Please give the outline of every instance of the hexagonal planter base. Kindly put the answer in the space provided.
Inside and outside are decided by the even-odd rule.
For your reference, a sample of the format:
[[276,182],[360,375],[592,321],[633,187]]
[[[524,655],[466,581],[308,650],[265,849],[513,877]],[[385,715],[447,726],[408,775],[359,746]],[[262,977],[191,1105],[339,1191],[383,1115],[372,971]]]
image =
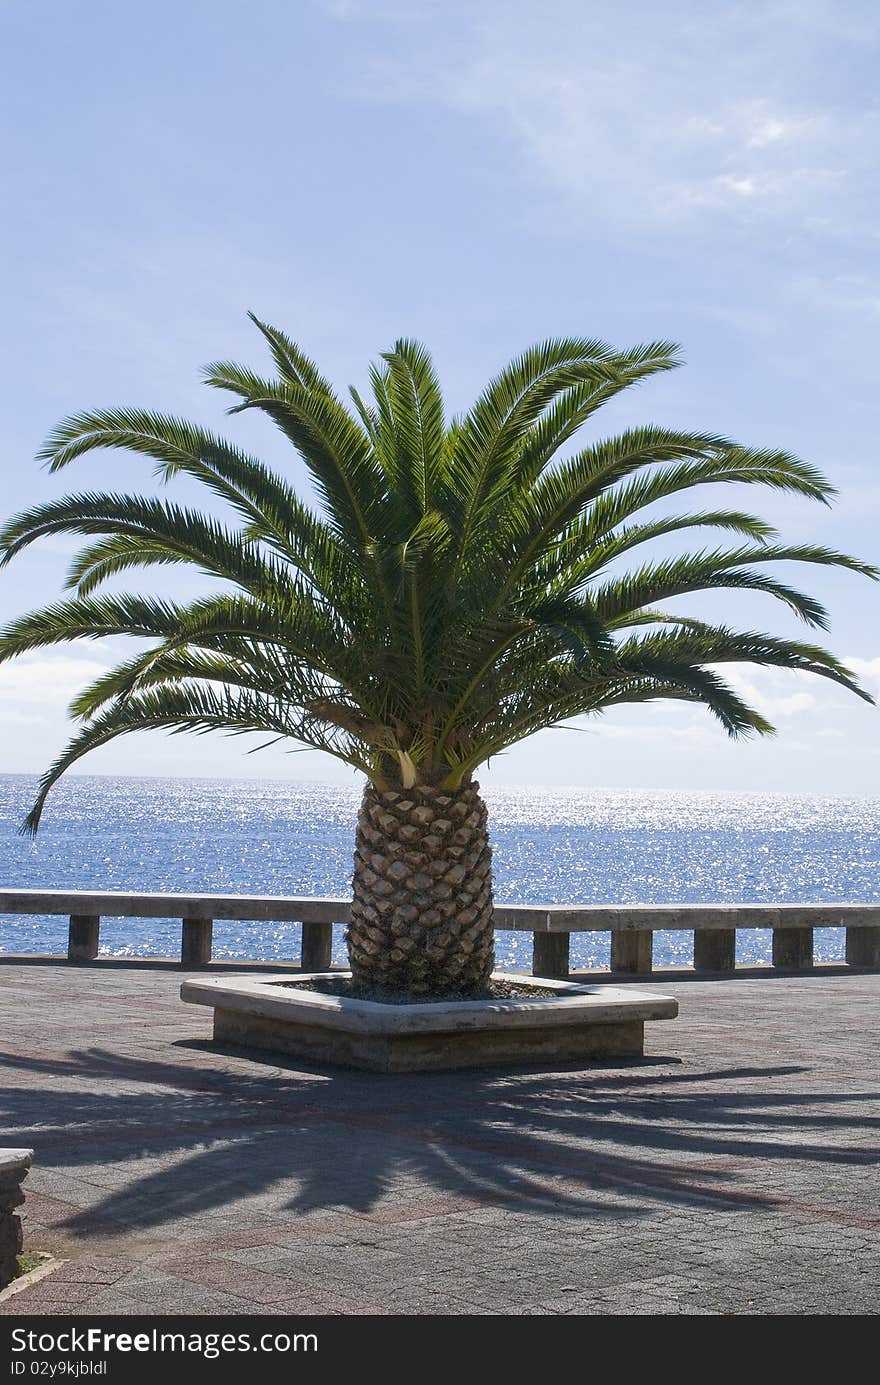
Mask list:
[[675,998],[609,986],[596,986],[497,972],[494,979],[555,992],[552,997],[538,995],[493,1000],[392,1004],[343,997],[297,988],[290,984],[337,973],[312,973],[293,978],[290,973],[191,979],[181,985],[183,1001],[214,1007],[214,1039],[232,1044],[346,1066],[384,1072],[408,1072],[537,1063],[547,1067],[601,1057],[640,1057],[643,1053],[644,1022],[677,1016],[678,1004]]

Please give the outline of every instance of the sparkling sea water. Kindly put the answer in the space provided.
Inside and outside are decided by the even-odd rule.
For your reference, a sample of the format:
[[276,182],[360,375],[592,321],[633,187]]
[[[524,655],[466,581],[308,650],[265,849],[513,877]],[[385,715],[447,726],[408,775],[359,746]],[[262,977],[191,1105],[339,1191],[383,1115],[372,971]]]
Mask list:
[[[683,793],[497,788],[487,790],[498,902],[578,904],[601,903],[706,903],[880,902],[880,799],[748,793]],[[80,776],[66,778],[54,792],[35,844],[16,833],[32,799],[36,780],[22,775],[1,775],[0,780],[0,887],[348,897],[359,789],[310,783]],[[299,925],[219,921],[214,926],[215,957],[295,961],[299,951]],[[101,954],[119,956],[179,956],[179,920],[107,920],[101,930]],[[0,916],[0,953],[66,953],[66,918]],[[572,965],[607,968],[609,960],[608,934],[573,934]],[[685,965],[692,961],[692,934],[655,933],[655,962]],[[499,963],[529,969],[531,934],[503,932],[496,937]],[[740,962],[767,962],[771,953],[768,930],[747,930],[737,933]],[[817,961],[843,958],[843,929],[821,929],[814,935]],[[334,930],[334,958],[346,960],[341,928]]]

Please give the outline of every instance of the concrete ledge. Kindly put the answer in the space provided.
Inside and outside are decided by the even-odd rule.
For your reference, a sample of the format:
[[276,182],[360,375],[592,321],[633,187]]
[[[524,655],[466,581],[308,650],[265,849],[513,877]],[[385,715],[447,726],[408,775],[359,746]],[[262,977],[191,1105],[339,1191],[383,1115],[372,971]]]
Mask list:
[[214,1037],[219,1041],[386,1072],[432,1070],[531,1062],[568,1062],[580,1058],[642,1056],[644,1021],[676,1017],[679,1005],[673,997],[496,972],[495,979],[557,992],[554,997],[538,996],[482,1001],[447,1001],[395,1005],[328,995],[289,987],[290,973],[191,979],[181,985],[182,1000],[211,1007],[215,1010]]
[[54,1256],[47,1252],[39,1252],[37,1257],[40,1262],[34,1268],[12,1280],[0,1293],[0,1305],[37,1283],[41,1281],[62,1267],[67,1262]]
[[534,1027],[524,1030],[494,1030],[370,1036],[219,1009],[214,1010],[214,1039],[221,1042],[377,1072],[415,1072],[547,1063],[550,1067],[583,1059],[642,1056],[644,1024],[639,1021],[598,1024]]
[[30,1168],[32,1151],[26,1149],[0,1148],[0,1290],[4,1289],[18,1274],[18,1258],[22,1249],[22,1232],[21,1221],[15,1210],[25,1201],[21,1186]]
[[[604,983],[629,986],[633,982],[644,985],[648,981],[717,981],[779,978],[783,975],[768,962],[737,964],[733,972],[720,975],[716,972],[702,971],[688,965],[655,965],[650,977],[614,972],[605,969],[578,967],[571,970],[567,979],[583,984]],[[301,976],[305,971],[298,961],[231,959],[214,959],[199,972],[218,974],[251,972],[261,974],[284,971],[290,979]],[[181,973],[185,969],[179,959],[174,957],[137,957],[101,955],[88,965],[91,971],[120,970]],[[1,953],[0,966],[54,967],[66,962],[59,954]],[[877,970],[870,967],[858,967],[841,960],[814,963],[809,974],[813,976],[844,976]],[[348,969],[345,964],[338,963],[327,969],[343,975]],[[525,979],[542,973],[515,973]]]
[[[496,929],[539,932],[617,931],[819,927],[880,928],[880,903],[827,902],[819,903],[759,904],[523,905],[495,903],[494,922]],[[21,889],[0,891],[0,914],[44,914],[109,918],[124,917],[258,921],[343,924],[349,921],[350,899],[264,896]]]
[[28,1149],[6,1148],[0,1148],[0,1180],[9,1178],[16,1174],[20,1175],[17,1181],[21,1182],[26,1176],[31,1164],[33,1151]]

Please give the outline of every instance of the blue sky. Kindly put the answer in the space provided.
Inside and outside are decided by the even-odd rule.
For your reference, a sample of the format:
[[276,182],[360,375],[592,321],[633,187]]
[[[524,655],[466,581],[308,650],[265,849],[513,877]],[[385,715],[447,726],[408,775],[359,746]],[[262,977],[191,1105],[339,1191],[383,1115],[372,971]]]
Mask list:
[[[762,509],[792,540],[818,541],[880,559],[878,194],[880,9],[862,0],[669,0],[616,7],[570,0],[459,3],[455,0],[253,0],[155,1],[147,11],[105,0],[0,0],[0,91],[6,212],[1,223],[4,323],[0,377],[4,512],[74,488],[152,489],[147,463],[104,453],[53,479],[31,461],[48,428],[70,410],[117,403],[159,407],[210,423],[306,481],[278,438],[252,419],[223,419],[223,399],[199,384],[199,366],[219,356],[263,362],[259,340],[243,313],[250,307],[295,335],[340,385],[363,382],[368,361],[399,335],[416,335],[432,347],[453,408],[463,408],[502,362],[534,339],[569,332],[625,344],[661,336],[681,341],[688,368],[629,394],[603,421],[602,429],[650,421],[723,431],[751,444],[788,447],[827,470],[841,493],[834,510],[768,497]],[[744,671],[739,680],[781,729],[775,741],[731,746],[704,713],[682,708],[629,708],[590,725],[587,734],[550,732],[498,761],[483,780],[643,788],[738,788],[873,793],[880,767],[880,713],[815,680]],[[35,772],[64,742],[67,699],[114,654],[91,646],[30,658],[0,671],[0,768]],[[83,764],[93,772],[339,777],[347,772],[315,754],[242,756],[242,742],[149,735],[123,740]],[[830,645],[880,694],[879,589],[852,574],[801,573],[833,611]],[[58,596],[71,545],[50,541],[0,575],[0,618]],[[773,604],[758,598],[714,601],[715,614],[779,632],[795,629]],[[154,587],[194,592],[199,578],[162,576]]]

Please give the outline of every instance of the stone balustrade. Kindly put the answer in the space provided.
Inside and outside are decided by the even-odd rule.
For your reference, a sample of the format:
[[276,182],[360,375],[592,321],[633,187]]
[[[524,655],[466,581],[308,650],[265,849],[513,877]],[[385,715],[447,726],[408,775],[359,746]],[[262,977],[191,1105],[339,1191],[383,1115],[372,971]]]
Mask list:
[[[704,975],[734,974],[736,934],[739,929],[771,929],[773,970],[787,972],[808,971],[813,965],[813,930],[818,927],[843,927],[846,931],[846,963],[855,969],[880,970],[880,904],[843,903],[774,905],[743,904],[637,905],[495,905],[495,928],[533,932],[533,974],[563,979],[569,975],[570,935],[579,932],[611,932],[611,972],[618,977],[650,975],[653,969],[653,933],[662,929],[694,933],[694,969]],[[331,963],[333,925],[348,922],[348,899],[224,895],[147,894],[127,892],[0,890],[0,934],[3,915],[63,915],[69,917],[67,960],[87,963],[98,957],[101,924],[116,918],[175,918],[181,920],[181,965],[194,970],[208,965],[212,959],[213,921],[295,922],[302,926],[300,965],[307,971],[325,970]]]

